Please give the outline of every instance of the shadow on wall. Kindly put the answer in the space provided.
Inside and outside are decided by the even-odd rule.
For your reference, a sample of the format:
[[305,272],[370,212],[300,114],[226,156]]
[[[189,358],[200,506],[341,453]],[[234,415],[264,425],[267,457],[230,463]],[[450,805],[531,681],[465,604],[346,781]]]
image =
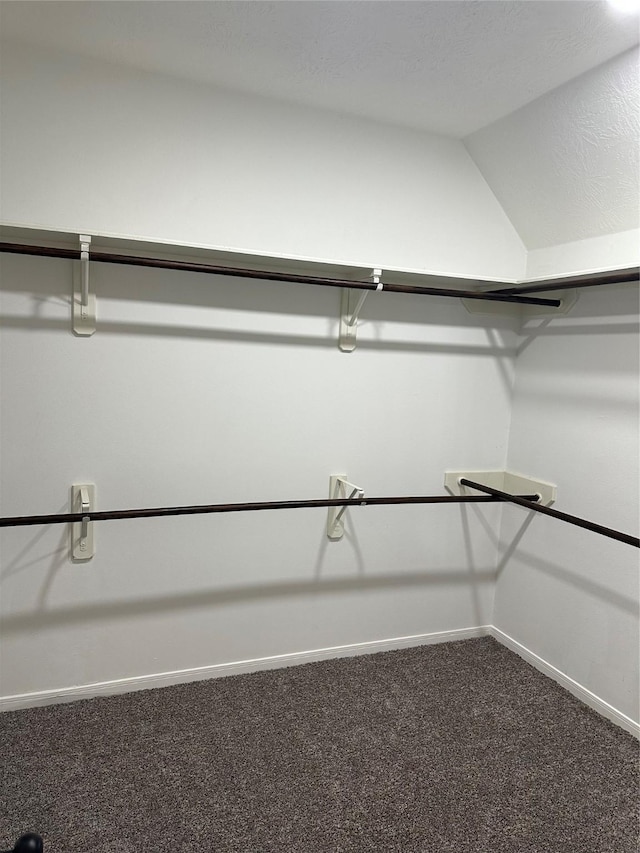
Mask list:
[[[150,336],[171,338],[181,337],[255,344],[269,344],[303,346],[337,349],[336,321],[331,320],[331,327],[326,336],[252,332],[206,327],[181,326],[177,325],[115,322],[98,320],[98,334],[130,334],[136,336]],[[368,340],[360,339],[358,343],[358,350],[419,352],[437,354],[470,356],[509,357],[515,355],[515,348],[503,346],[486,346],[482,345],[426,342]],[[5,316],[0,317],[0,328],[18,328],[45,331],[70,332],[70,322],[50,318]]]
[[[131,319],[101,319],[98,305],[97,335],[125,335],[173,340],[182,338],[223,343],[316,348],[337,351],[340,291],[334,288],[306,287],[282,283],[235,279],[231,282],[213,276],[203,282],[201,275],[169,272],[158,287],[158,271],[126,270],[121,278],[112,270],[91,279],[99,299],[132,300],[139,302],[179,304],[181,308],[198,307],[217,312],[210,315],[211,325],[203,325],[202,316],[187,324],[139,321],[140,307]],[[358,349],[365,352],[393,352],[497,359],[505,392],[510,396],[512,383],[509,366],[515,355],[514,332],[518,323],[517,315],[471,314],[455,299],[384,294],[369,294],[360,319]],[[10,257],[11,267],[3,260],[3,288],[8,292],[24,292],[32,297],[31,315],[0,315],[0,328],[71,334],[71,296],[62,295],[64,275],[51,280],[46,274],[47,267],[42,267],[41,276],[29,276],[23,258]],[[273,313],[285,318],[286,327],[279,331],[242,328],[243,312],[248,318],[257,313]],[[456,340],[450,342],[438,327],[467,330],[466,335],[478,333],[477,342]],[[389,323],[412,325],[413,340],[390,337]],[[324,327],[318,335],[318,323],[300,332],[294,317],[324,319]],[[416,340],[416,324],[425,325],[424,340]],[[57,315],[62,310],[67,317],[45,316],[48,302]],[[71,282],[71,263],[64,260],[63,264]],[[485,329],[487,344],[480,336]]]
[[585,577],[581,574],[555,562],[543,559],[521,549],[517,553],[517,561],[521,563],[591,595],[598,599],[635,616],[638,614],[638,603],[637,598],[630,598],[602,584]]
[[466,516],[467,511],[472,511],[484,529],[489,539],[498,547],[502,544],[503,551],[495,571],[495,580],[498,580],[512,559],[555,578],[564,583],[569,584],[594,597],[633,615],[637,615],[638,607],[637,597],[629,598],[605,585],[592,580],[564,565],[541,558],[523,549],[521,543],[530,526],[538,518],[535,512],[525,510],[524,519],[508,543],[501,543],[477,506],[461,505],[465,535],[465,546],[468,552],[470,569],[473,572],[473,560],[470,551],[471,543]]
[[[98,603],[57,608],[53,610],[21,611],[2,618],[2,631],[7,634],[17,634],[89,621],[136,618],[145,615],[156,615],[182,609],[216,607],[244,602],[313,594],[326,595],[432,585],[437,584],[469,583],[470,573],[465,569],[442,570],[380,575],[366,577],[362,576],[324,580],[285,581],[266,584],[257,584],[191,592],[130,601]],[[473,577],[475,583],[493,582],[495,575],[494,569],[474,570]]]
[[[578,291],[578,300],[570,309],[567,314],[550,315],[542,318],[529,314],[524,315],[520,333],[521,341],[516,352],[519,356],[537,339],[580,335],[637,334],[640,330],[640,323],[637,317],[640,306],[640,296],[637,285],[633,282],[616,285],[611,284],[600,287],[588,288]],[[621,317],[629,318],[622,321]]]
[[[142,302],[214,309],[231,312],[272,313],[280,316],[323,317],[327,320],[326,334],[320,335],[265,332],[174,324],[98,320],[98,333],[200,338],[259,344],[300,345],[335,348],[340,296],[339,289],[235,278],[230,280],[219,276],[122,267],[117,269],[92,268],[91,283],[99,299]],[[376,326],[376,340],[361,339],[357,344],[359,349],[412,351],[511,358],[516,350],[502,344],[495,330],[515,331],[520,320],[517,308],[487,307],[487,314],[469,314],[456,299],[376,293],[369,295],[362,313],[361,327]],[[57,259],[0,256],[3,275],[0,291],[31,294],[34,302],[32,316],[3,316],[0,321],[4,327],[69,332],[72,321],[42,316],[48,302],[70,313],[72,262]],[[525,312],[520,352],[539,336],[638,332],[639,322],[580,323],[581,319],[602,318],[610,303],[616,305],[615,316],[638,311],[637,289],[627,284],[606,286],[616,290],[616,299],[594,306],[592,300],[580,298],[568,314],[540,319]],[[442,342],[380,340],[380,323],[487,329],[490,346]]]
[[[211,308],[283,315],[335,317],[339,308],[341,287],[315,285],[198,273],[93,264],[90,268],[90,288],[101,298],[121,301]],[[457,299],[411,294],[369,292],[362,315],[395,322],[434,324],[453,323],[474,327],[482,324],[484,315],[472,315],[463,308]],[[73,262],[67,260],[0,254],[1,289],[8,293],[28,293],[41,302],[53,298],[66,300],[72,289]],[[493,325],[509,327],[514,316],[500,312],[502,305],[491,311],[491,302],[487,309]]]
[[[69,532],[65,524],[58,546],[54,550],[38,556],[25,562],[23,561],[29,552],[33,549],[46,533],[47,528],[43,527],[40,532],[29,541],[7,565],[0,574],[0,584],[25,570],[49,562],[45,578],[38,593],[36,603],[36,612],[44,612],[48,596],[53,586],[57,574],[69,560]],[[58,512],[68,512],[68,507],[64,506]],[[0,622],[0,629],[2,629],[4,622],[4,617]]]
[[[470,562],[468,568],[428,570],[367,576],[360,572],[357,576],[323,579],[317,576],[311,580],[277,581],[272,583],[235,586],[126,601],[116,601],[60,607],[52,610],[19,611],[2,619],[2,630],[6,635],[28,633],[42,629],[63,627],[78,623],[135,618],[146,615],[157,615],[178,610],[210,608],[245,602],[258,602],[282,597],[317,595],[338,595],[346,593],[388,590],[392,591],[400,588],[458,584],[471,584],[475,614],[481,618],[478,585],[494,582],[497,572],[492,568],[477,568],[474,564],[466,521],[465,538]],[[577,588],[629,613],[637,613],[637,602],[562,565],[547,561],[519,549],[518,560]],[[499,570],[503,568],[518,544],[530,522],[530,517],[523,525],[502,559]],[[66,560],[66,546],[57,553],[55,564],[59,567]],[[49,571],[44,587],[48,588],[52,577]],[[38,598],[42,605],[45,590]]]
[[629,613],[637,613],[637,602],[560,564],[535,556],[520,548],[521,542],[536,514],[528,513],[504,552],[496,568],[476,567],[469,521],[470,511],[479,519],[490,539],[497,545],[498,539],[476,506],[460,505],[461,521],[467,559],[467,568],[425,570],[364,576],[365,568],[357,537],[351,530],[344,533],[354,550],[357,562],[357,576],[321,578],[322,567],[330,542],[322,535],[314,570],[314,577],[307,580],[292,580],[204,589],[143,599],[74,605],[46,610],[46,600],[56,575],[68,560],[68,532],[65,524],[57,549],[28,562],[20,562],[44,534],[44,529],[38,532],[2,572],[3,580],[52,558],[37,598],[37,609],[14,612],[2,619],[2,631],[5,635],[29,633],[42,629],[65,627],[74,624],[104,620],[132,619],[147,615],[157,615],[181,610],[210,608],[296,596],[332,595],[440,585],[467,584],[470,588],[474,614],[479,625],[483,618],[478,586],[494,582],[517,552],[517,560]]
[[[47,563],[46,573],[37,595],[35,609],[11,613],[2,619],[1,628],[4,635],[32,632],[45,628],[56,628],[89,621],[127,619],[182,610],[220,607],[245,602],[257,602],[293,596],[338,595],[346,593],[386,590],[395,591],[405,587],[463,584],[469,587],[476,624],[483,624],[487,620],[480,601],[479,584],[494,583],[495,568],[478,568],[474,557],[468,505],[460,505],[461,523],[468,568],[436,569],[426,568],[418,571],[365,575],[365,562],[354,525],[345,529],[344,538],[354,553],[357,575],[322,578],[325,559],[333,544],[322,531],[313,571],[313,578],[250,584],[192,591],[143,599],[70,605],[49,610],[46,605],[56,577],[69,559],[69,532],[67,524],[61,525],[62,531],[56,548],[33,559],[26,559],[42,539],[48,528],[44,526],[32,537],[6,566],[0,576],[3,581],[24,571]],[[472,506],[473,514],[481,520],[485,530],[495,545],[497,538],[476,506]]]

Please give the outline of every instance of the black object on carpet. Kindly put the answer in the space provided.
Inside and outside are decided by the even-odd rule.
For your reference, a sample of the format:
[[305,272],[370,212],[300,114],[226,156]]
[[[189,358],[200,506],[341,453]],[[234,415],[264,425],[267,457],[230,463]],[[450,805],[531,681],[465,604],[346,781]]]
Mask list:
[[28,829],[44,835],[46,853],[206,851],[210,853],[337,853],[374,851],[388,853],[636,853],[638,842],[638,744],[632,736],[608,722],[491,638],[483,638],[316,663],[0,715],[1,790],[0,849]]

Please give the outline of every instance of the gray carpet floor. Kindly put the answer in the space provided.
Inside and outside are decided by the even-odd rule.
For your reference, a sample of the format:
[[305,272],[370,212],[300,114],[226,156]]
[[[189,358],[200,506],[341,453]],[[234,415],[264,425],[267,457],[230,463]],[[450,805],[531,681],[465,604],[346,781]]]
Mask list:
[[209,851],[223,853],[362,851],[417,853],[636,853],[638,846],[638,744],[630,735],[604,720],[494,640],[485,638],[318,663],[0,715],[0,849],[28,829],[45,837],[45,853]]

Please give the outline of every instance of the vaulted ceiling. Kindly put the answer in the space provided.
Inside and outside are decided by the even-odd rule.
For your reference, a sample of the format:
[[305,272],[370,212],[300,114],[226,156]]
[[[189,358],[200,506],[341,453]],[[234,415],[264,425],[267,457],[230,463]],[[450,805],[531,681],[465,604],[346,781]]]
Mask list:
[[623,15],[603,0],[343,0],[258,0],[208,0],[133,0],[0,2],[0,34],[3,39],[44,46],[161,74],[341,112],[462,139],[528,250],[637,228],[640,185],[640,114],[638,45],[640,32],[638,14]]
[[62,2],[47,0],[40,2],[1,2],[0,7],[2,37],[39,43],[153,71],[359,115],[459,137],[470,134],[638,43],[638,18],[616,13],[607,3],[582,0],[468,0],[371,2],[364,0],[321,0],[194,2],[139,0],[132,2]]

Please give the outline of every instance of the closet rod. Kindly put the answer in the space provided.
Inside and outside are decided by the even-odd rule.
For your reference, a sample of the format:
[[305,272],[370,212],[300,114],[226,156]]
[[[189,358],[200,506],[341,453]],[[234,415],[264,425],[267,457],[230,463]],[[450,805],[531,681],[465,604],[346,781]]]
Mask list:
[[[363,290],[377,290],[378,284],[372,281],[367,282],[335,279],[289,273],[235,268],[176,260],[152,258],[91,251],[90,256],[91,262],[107,263],[204,273],[265,280],[269,280]],[[556,307],[560,307],[561,301],[556,299],[542,299],[508,293],[479,291],[458,290],[445,288],[421,287],[390,283],[384,283],[383,291],[411,294],[438,296]],[[72,249],[0,242],[0,252],[60,258],[75,260],[80,259],[80,250]]]
[[605,285],[609,284],[639,282],[640,268],[632,268],[623,270],[611,271],[599,274],[590,274],[582,276],[572,276],[564,278],[548,279],[529,285],[496,289],[487,292],[505,294],[525,294]]
[[604,526],[596,524],[585,519],[541,505],[532,503],[529,498],[522,496],[515,496],[461,477],[460,484],[485,492],[489,495],[505,500],[535,511],[572,524],[599,534],[636,547],[640,547],[640,539]]
[[[0,518],[0,527],[8,527],[78,522],[87,519],[91,522],[95,521],[185,515],[282,509],[317,508],[381,505],[451,503],[502,502],[503,498],[491,496],[406,496],[345,499],[326,499],[299,501],[258,502],[204,505],[148,508],[124,510],[82,512]],[[539,499],[537,495],[526,495],[527,501]]]

